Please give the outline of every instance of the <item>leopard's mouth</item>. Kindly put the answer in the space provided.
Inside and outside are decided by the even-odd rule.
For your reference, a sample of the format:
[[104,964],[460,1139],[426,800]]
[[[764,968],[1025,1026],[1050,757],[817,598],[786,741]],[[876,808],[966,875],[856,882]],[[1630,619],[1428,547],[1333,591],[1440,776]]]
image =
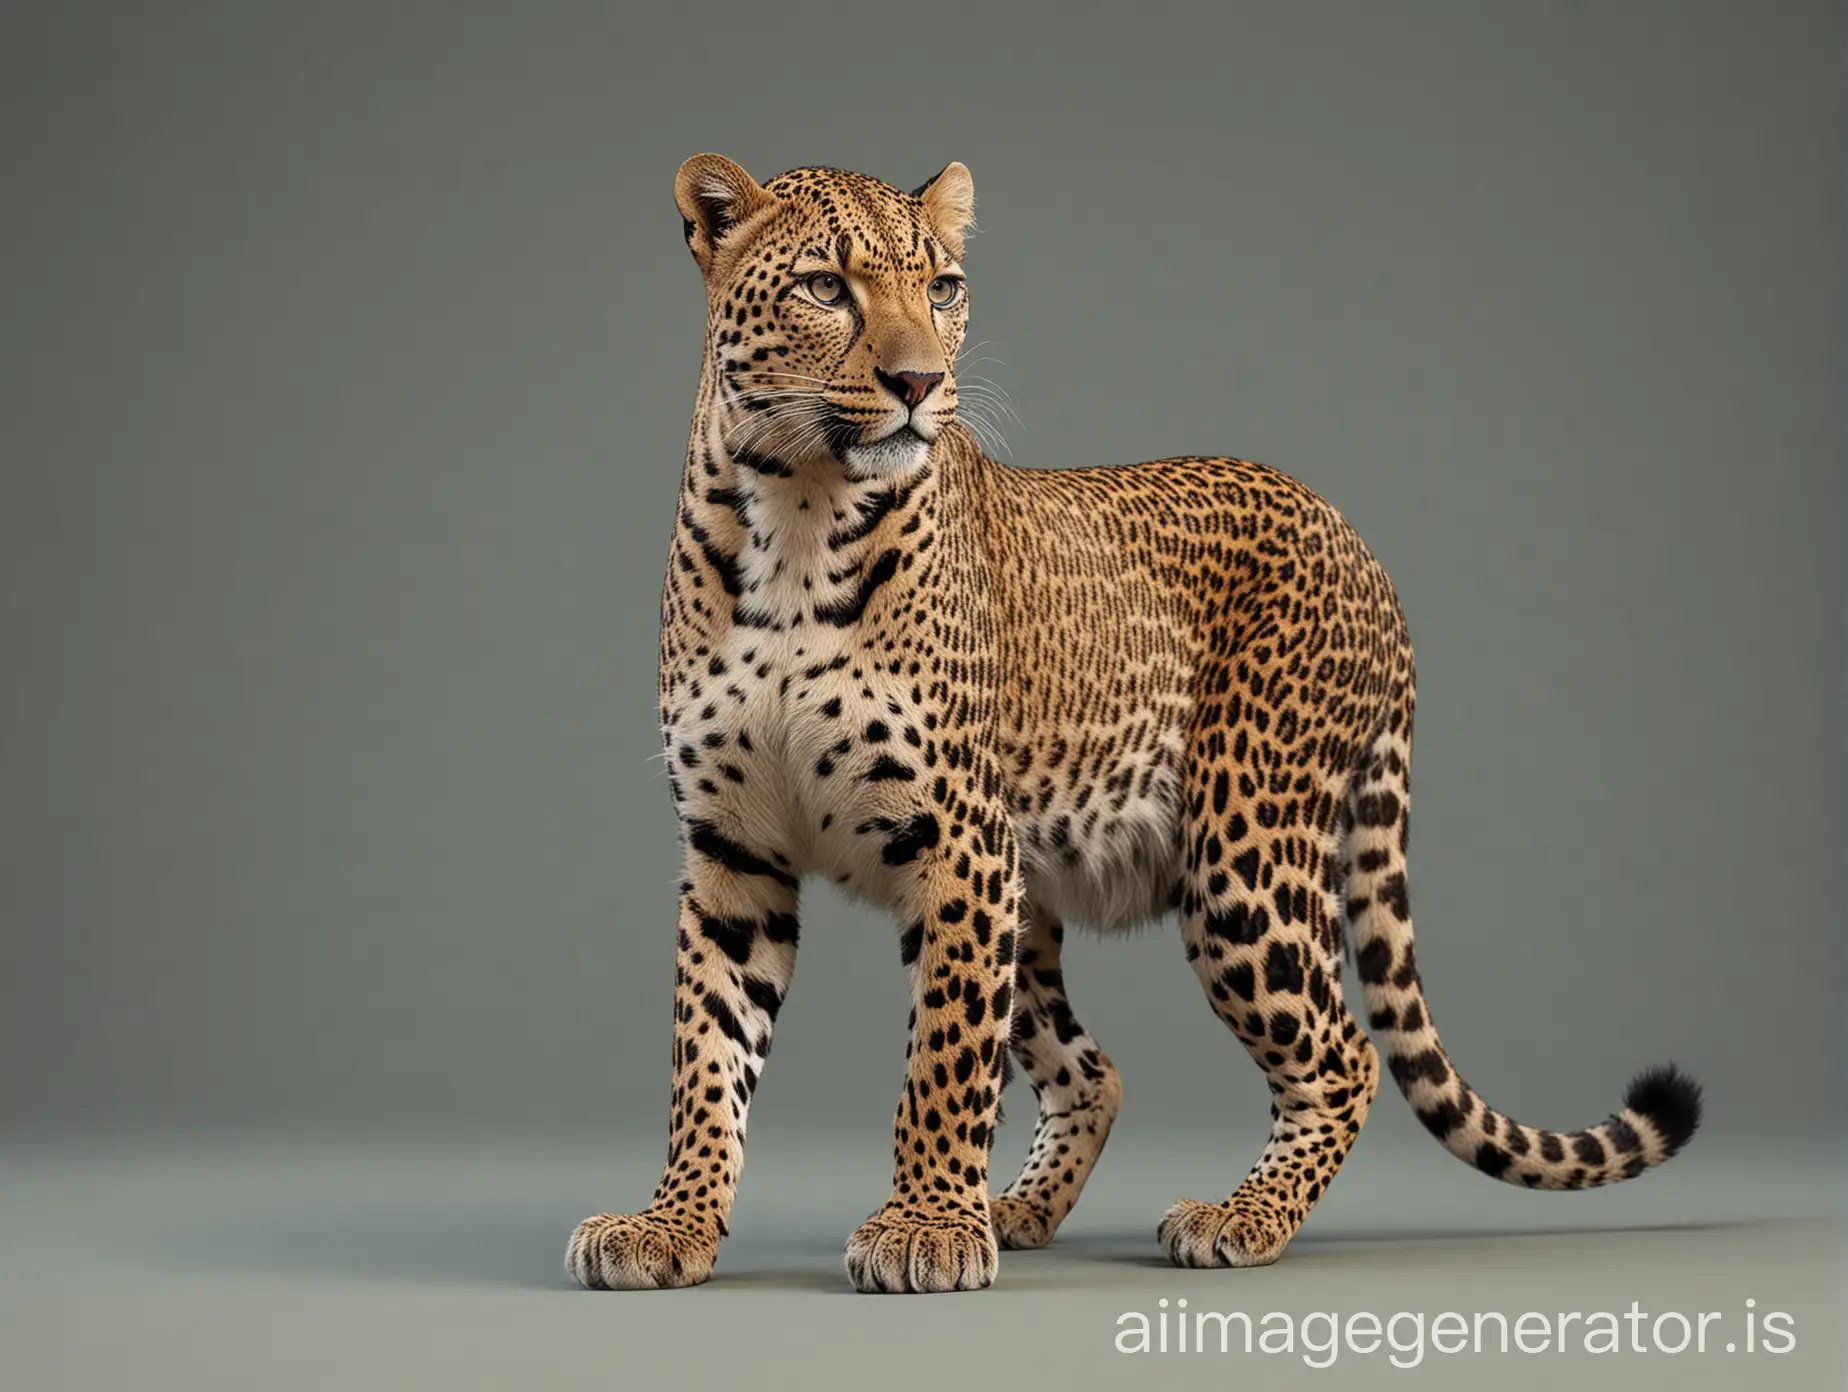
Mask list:
[[922,466],[929,455],[935,436],[927,437],[912,424],[906,423],[874,439],[857,443],[843,451],[842,458],[851,476],[865,478],[906,474]]
[[914,417],[879,435],[863,439],[858,442],[863,447],[891,444],[908,444],[916,442],[928,447],[935,442],[943,423],[941,419],[922,421]]

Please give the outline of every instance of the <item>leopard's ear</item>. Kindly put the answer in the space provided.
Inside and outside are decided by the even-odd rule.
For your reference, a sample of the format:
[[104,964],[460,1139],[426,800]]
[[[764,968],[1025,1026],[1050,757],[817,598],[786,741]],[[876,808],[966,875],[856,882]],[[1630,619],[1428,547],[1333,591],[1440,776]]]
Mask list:
[[912,194],[923,203],[926,215],[941,239],[955,257],[962,257],[965,235],[973,228],[974,193],[972,175],[966,166],[959,162],[952,162]]
[[686,241],[703,273],[710,269],[714,254],[729,233],[775,199],[741,167],[723,156],[708,153],[693,156],[680,167],[675,180],[675,200],[682,217]]

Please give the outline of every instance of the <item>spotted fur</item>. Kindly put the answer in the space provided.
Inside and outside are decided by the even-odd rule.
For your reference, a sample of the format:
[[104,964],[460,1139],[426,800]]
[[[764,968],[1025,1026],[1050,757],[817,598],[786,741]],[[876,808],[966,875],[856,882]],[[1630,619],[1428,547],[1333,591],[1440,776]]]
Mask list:
[[[1569,1134],[1530,1128],[1487,1106],[1456,1073],[1435,1030],[1416,969],[1406,868],[1415,669],[1404,620],[1387,575],[1347,523],[1310,489],[1261,463],[1190,457],[1109,469],[1021,470],[996,464],[959,419],[956,363],[969,312],[960,264],[973,201],[968,171],[955,163],[912,195],[855,173],[802,168],[760,185],[729,160],[699,155],[681,169],[675,195],[709,294],[709,326],[662,598],[660,717],[686,856],[678,922],[670,1150],[663,1179],[644,1212],[587,1219],[570,1240],[567,1267],[586,1287],[685,1286],[708,1277],[728,1226],[750,1106],[796,961],[798,885],[819,874],[893,913],[914,999],[889,1198],[848,1240],[849,1279],[863,1291],[939,1291],[991,1284],[999,1249],[1050,1241],[1095,1167],[1120,1103],[1118,1071],[1072,1012],[1062,976],[1065,919],[1110,932],[1178,911],[1185,951],[1213,1008],[1265,1072],[1272,1097],[1270,1141],[1225,1202],[1179,1201],[1158,1234],[1177,1265],[1242,1267],[1275,1261],[1334,1177],[1374,1101],[1381,1059],[1340,993],[1347,941],[1388,1070],[1436,1137],[1487,1175],[1535,1188],[1580,1188],[1630,1177],[1676,1153],[1698,1123],[1698,1088],[1672,1068],[1642,1075],[1606,1123]],[[1038,1094],[1037,1128],[1022,1172],[991,1198],[987,1171],[1010,1049]]]

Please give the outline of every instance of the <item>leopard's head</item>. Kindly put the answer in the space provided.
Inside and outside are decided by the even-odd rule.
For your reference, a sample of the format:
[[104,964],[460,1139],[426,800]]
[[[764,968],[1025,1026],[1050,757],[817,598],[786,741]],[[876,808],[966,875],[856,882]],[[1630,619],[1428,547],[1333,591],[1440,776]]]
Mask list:
[[964,237],[971,224],[974,185],[966,166],[953,162],[912,194],[859,174],[823,168],[794,169],[760,186],[743,168],[719,155],[701,154],[682,165],[674,187],[687,242],[706,282],[709,307],[708,345],[722,436],[732,452],[771,457],[793,467],[823,458],[839,461],[851,478],[898,477],[917,471],[957,412],[956,358],[967,328],[968,292],[961,265]]

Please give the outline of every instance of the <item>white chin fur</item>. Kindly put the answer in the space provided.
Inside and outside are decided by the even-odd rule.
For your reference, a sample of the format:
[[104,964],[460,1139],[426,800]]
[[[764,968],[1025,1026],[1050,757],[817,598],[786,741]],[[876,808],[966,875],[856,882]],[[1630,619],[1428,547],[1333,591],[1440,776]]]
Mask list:
[[895,476],[913,472],[923,466],[929,454],[930,444],[909,431],[901,430],[878,441],[849,447],[843,456],[848,476],[864,479]]

